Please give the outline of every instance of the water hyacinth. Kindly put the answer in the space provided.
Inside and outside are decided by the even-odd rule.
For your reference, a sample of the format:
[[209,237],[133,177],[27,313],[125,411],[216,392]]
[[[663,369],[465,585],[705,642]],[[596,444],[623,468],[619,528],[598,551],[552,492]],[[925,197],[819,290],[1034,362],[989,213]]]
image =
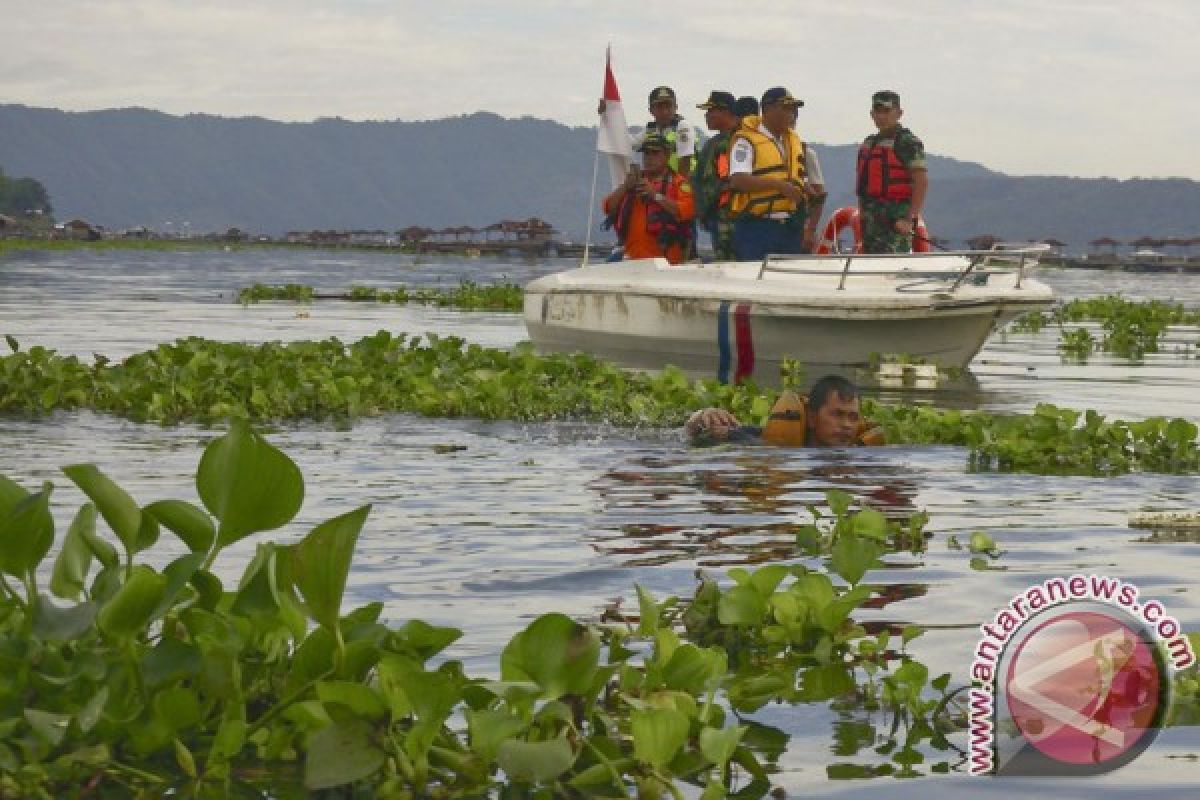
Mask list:
[[306,303],[316,300],[339,299],[353,302],[412,303],[464,310],[517,312],[523,308],[523,289],[517,284],[480,285],[472,281],[464,281],[454,288],[426,287],[398,287],[390,290],[354,285],[345,293],[329,293],[317,294],[314,287],[294,284],[278,285],[255,284],[239,291],[237,301],[245,305],[266,301],[284,301]]
[[[441,655],[462,633],[415,620],[389,627],[377,602],[343,613],[342,598],[368,505],[327,520],[290,545],[261,542],[236,586],[226,587],[210,568],[229,544],[290,524],[304,502],[304,480],[292,460],[240,421],[207,446],[194,477],[199,503],[169,498],[143,506],[92,464],[62,468],[87,497],[54,555],[48,597],[37,584],[56,539],[47,484],[35,493],[0,475],[0,796],[50,798],[84,791],[87,796],[292,797],[333,788],[353,797],[482,797],[507,788],[523,796],[680,797],[684,783],[705,797],[763,797],[788,736],[745,716],[771,702],[835,705],[840,713],[872,713],[892,726],[839,753],[870,762],[851,766],[873,775],[920,776],[927,754],[944,756],[928,769],[945,773],[962,752],[946,738],[961,728],[947,674],[934,678],[906,649],[920,629],[870,634],[852,617],[877,591],[862,578],[896,543],[923,548],[923,514],[901,524],[873,511],[852,509],[850,495],[830,494],[830,511],[797,534],[797,553],[809,555],[811,566],[778,564],[701,578],[693,598],[657,598],[638,587],[638,614],[595,623],[546,612],[513,637],[500,655],[499,681],[468,676],[462,663]],[[176,535],[189,551],[160,567],[153,553],[163,535]]]
[[[396,335],[383,331],[348,345],[337,339],[257,344],[218,342],[194,337],[162,345],[115,364],[98,355],[92,364],[36,346],[25,351],[9,336],[11,354],[0,358],[0,412],[42,414],[58,410],[91,409],[139,421],[172,424],[187,421],[213,424],[232,417],[272,423],[293,419],[323,419],[349,425],[356,418],[390,412],[408,412],[434,417],[469,417],[531,421],[572,419],[604,421],[621,426],[677,427],[696,408],[725,407],[744,421],[764,421],[774,397],[750,383],[736,386],[691,379],[673,367],[656,374],[630,373],[585,354],[537,356],[528,345],[510,351],[483,347],[454,337]],[[1186,420],[1157,418],[1130,422],[1043,404],[1030,414],[994,414],[866,402],[863,411],[883,427],[890,444],[955,444],[968,449],[971,469],[1066,474],[1118,474],[1136,470],[1175,473],[1200,472],[1196,425]]]
[[[1075,361],[1085,361],[1096,349],[1133,360],[1139,360],[1149,353],[1158,353],[1163,338],[1171,326],[1200,326],[1200,310],[1187,309],[1180,304],[1157,300],[1143,301],[1129,300],[1117,294],[1073,299],[1049,312],[1032,312],[1015,321],[1009,329],[1015,332],[1038,332],[1052,322],[1060,329],[1062,338],[1059,348],[1065,356]],[[1102,334],[1097,340],[1086,327],[1067,328],[1067,323],[1078,323],[1084,321],[1099,322]]]

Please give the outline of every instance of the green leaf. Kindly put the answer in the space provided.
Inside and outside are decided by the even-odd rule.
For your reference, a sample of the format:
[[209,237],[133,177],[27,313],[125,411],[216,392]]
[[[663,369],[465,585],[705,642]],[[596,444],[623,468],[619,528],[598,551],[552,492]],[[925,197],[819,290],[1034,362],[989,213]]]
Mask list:
[[48,507],[49,497],[53,487],[47,483],[41,492],[30,494],[16,484],[4,478],[0,478],[6,485],[0,488],[0,503],[6,508],[0,508],[0,571],[22,579],[31,570],[35,570],[53,543],[54,533],[54,523]]
[[531,679],[542,687],[544,698],[555,699],[569,693],[582,693],[590,687],[598,665],[600,644],[593,631],[560,613],[552,613],[541,616],[513,638],[503,651],[501,660],[502,678],[506,680]]
[[203,664],[203,655],[200,649],[192,644],[173,637],[164,637],[143,656],[141,664],[143,679],[148,687],[152,688],[199,674]]
[[769,565],[756,570],[749,576],[749,584],[764,598],[769,598],[779,585],[790,573],[791,568],[785,565]]
[[328,789],[368,778],[378,771],[385,763],[385,754],[372,739],[372,728],[366,721],[357,719],[334,724],[318,731],[310,738],[305,763],[305,787],[310,790]]
[[823,702],[853,692],[856,687],[854,676],[846,667],[840,664],[829,664],[831,665],[810,667],[801,671],[797,699],[807,702]]
[[718,604],[718,620],[725,625],[731,625],[750,626],[759,624],[768,610],[767,600],[753,587],[748,585],[735,586],[721,594]]
[[195,761],[189,749],[177,738],[173,742],[176,761],[186,776],[194,780],[197,776],[197,771]]
[[134,499],[92,464],[80,464],[61,468],[63,472],[90,498],[116,536],[122,543],[129,554],[137,553],[142,525],[142,513]]
[[160,534],[160,526],[157,520],[148,514],[142,514],[140,523],[134,544],[135,552],[140,552],[150,548],[157,542]]
[[461,694],[453,680],[443,672],[428,672],[410,659],[388,655],[379,665],[379,685],[395,718],[411,716],[414,722],[405,742],[405,749],[410,756],[423,758],[439,733],[443,725],[461,698]]
[[635,757],[639,760],[660,769],[664,768],[675,756],[686,740],[689,728],[688,718],[678,711],[667,709],[643,709],[632,711],[631,722]]
[[[162,573],[167,580],[163,596],[158,607],[152,615],[156,618],[161,617],[174,607],[179,596],[191,582],[192,578],[202,565],[205,559],[204,553],[189,553],[172,561],[163,568]],[[186,604],[191,604],[189,599]]]
[[89,536],[95,536],[96,509],[92,503],[85,503],[78,511],[69,528],[54,564],[49,588],[56,596],[68,599],[76,599],[84,588],[93,556],[92,548],[89,542]]
[[864,509],[855,514],[852,519],[852,529],[854,533],[880,541],[885,541],[887,536],[887,519],[882,513],[874,509]]
[[75,719],[82,733],[87,734],[92,730],[100,719],[109,696],[109,690],[107,686],[102,686],[85,704],[75,715]]
[[845,516],[849,508],[853,501],[853,496],[845,491],[839,490],[826,490],[826,501],[835,517],[841,518]]
[[160,691],[153,697],[153,708],[158,719],[173,731],[182,731],[199,723],[202,718],[200,703],[194,689],[182,686],[175,686]]
[[491,761],[495,758],[499,747],[503,742],[520,734],[525,730],[526,724],[519,718],[505,711],[486,709],[482,710],[468,710],[466,713],[470,746],[472,751],[477,754],[485,761]]
[[423,661],[433,657],[462,636],[462,631],[455,628],[433,626],[421,620],[411,620],[393,631],[393,638],[415,653]]
[[181,500],[168,499],[150,504],[142,510],[150,515],[162,525],[177,535],[189,548],[192,552],[207,553],[216,539],[216,532],[211,518],[203,511],[192,504]]
[[8,516],[20,502],[28,498],[30,493],[18,484],[4,476],[0,474],[0,519]]
[[332,631],[324,627],[318,627],[311,630],[305,638],[295,650],[290,669],[285,682],[284,692],[291,693],[310,681],[319,677],[332,669],[336,644],[336,640]]
[[528,742],[508,738],[500,744],[497,753],[497,763],[510,779],[517,781],[537,783],[548,781],[566,772],[574,763],[576,756],[565,737],[560,737],[544,741]]
[[131,638],[145,631],[165,594],[167,586],[167,577],[144,565],[138,565],[133,567],[125,582],[117,592],[100,610],[97,616],[97,625],[107,636],[118,639]]
[[[244,717],[244,707],[232,703],[227,708],[226,712],[213,739],[209,758],[217,760],[235,758],[244,746],[248,726]],[[311,758],[311,747],[309,752]]]
[[882,546],[874,540],[847,533],[836,539],[831,551],[831,565],[834,571],[851,585],[856,585],[875,563],[882,550]]
[[196,570],[189,579],[189,583],[197,593],[196,605],[210,611],[215,609],[223,596],[223,587],[218,577],[207,570]]
[[639,623],[637,631],[639,636],[654,636],[659,626],[659,608],[652,594],[640,585],[635,585],[639,606]]
[[355,714],[371,721],[379,720],[388,713],[388,708],[377,692],[370,687],[362,684],[346,681],[325,681],[316,683],[316,695],[323,704],[339,704],[349,709]]
[[304,487],[302,475],[292,460],[250,429],[244,421],[234,420],[227,434],[214,440],[206,448],[197,471],[196,480],[197,490],[206,508],[219,522],[217,537],[218,546],[223,547],[253,533],[278,528],[290,521],[298,511],[303,501]]
[[740,725],[728,728],[722,729],[706,727],[700,731],[699,742],[701,752],[708,761],[719,766],[723,766],[731,759],[746,729]]
[[72,715],[63,713],[55,713],[33,709],[24,709],[24,717],[37,737],[52,747],[57,747],[62,741],[66,734]]
[[836,600],[836,595],[831,580],[827,575],[819,573],[809,573],[799,578],[787,590],[802,598],[809,607],[815,610],[822,608]]
[[846,763],[831,764],[826,766],[826,777],[830,780],[857,780],[877,777],[875,771],[870,767],[862,764]]
[[336,630],[346,581],[357,539],[371,507],[368,505],[321,523],[301,541],[290,548],[295,584],[307,603],[310,614],[315,621],[330,630]]
[[892,676],[895,681],[907,685],[915,692],[919,692],[925,685],[928,679],[928,667],[918,661],[907,661]]
[[698,694],[703,693],[726,670],[726,656],[724,650],[703,650],[691,644],[685,644],[675,649],[663,670],[663,681],[667,688]]
[[998,549],[995,541],[990,535],[982,531],[976,531],[971,534],[968,547],[971,553],[980,554],[993,554]]
[[[259,614],[273,614],[280,609],[273,586],[272,573],[274,569],[279,548],[273,543],[257,544],[254,556],[246,567],[240,580],[233,604],[230,609],[233,613],[243,616],[253,616]],[[291,557],[285,549],[285,557]]]
[[613,774],[620,775],[626,764],[633,765],[632,759],[620,759],[611,766],[605,763],[598,763],[584,769],[576,774],[567,782],[570,787],[583,790],[606,786],[613,786],[615,781],[620,779]]
[[121,564],[115,547],[97,532],[94,526],[83,530],[82,535],[89,547],[92,554],[104,569],[115,569]]

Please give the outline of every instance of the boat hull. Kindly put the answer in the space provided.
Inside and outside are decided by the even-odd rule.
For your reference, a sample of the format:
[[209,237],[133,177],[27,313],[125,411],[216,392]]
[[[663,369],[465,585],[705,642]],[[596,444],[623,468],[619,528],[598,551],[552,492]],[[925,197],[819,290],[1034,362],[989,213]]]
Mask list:
[[974,287],[949,294],[939,281],[927,291],[896,292],[896,280],[879,288],[867,280],[850,292],[829,286],[803,294],[802,288],[757,280],[748,285],[745,273],[726,271],[699,277],[642,270],[641,279],[630,277],[625,284],[611,282],[614,274],[548,276],[526,287],[524,312],[530,338],[540,352],[551,353],[586,352],[632,369],[657,370],[671,364],[693,376],[729,381],[753,380],[761,385],[777,384],[784,360],[796,360],[812,378],[831,372],[851,375],[883,356],[900,355],[944,367],[963,368],[972,360],[992,331],[1024,312],[1049,305],[1053,295],[1044,287],[1027,291],[981,291]]

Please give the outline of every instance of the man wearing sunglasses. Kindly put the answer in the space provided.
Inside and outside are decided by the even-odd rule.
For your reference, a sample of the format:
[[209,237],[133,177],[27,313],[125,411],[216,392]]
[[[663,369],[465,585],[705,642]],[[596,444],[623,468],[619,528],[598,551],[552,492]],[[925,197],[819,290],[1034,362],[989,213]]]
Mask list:
[[873,94],[870,115],[878,131],[865,139],[858,152],[856,175],[856,185],[863,232],[863,251],[867,253],[903,253],[912,250],[912,240],[926,197],[928,185],[924,148],[921,139],[899,123],[903,112],[898,94],[888,89]]

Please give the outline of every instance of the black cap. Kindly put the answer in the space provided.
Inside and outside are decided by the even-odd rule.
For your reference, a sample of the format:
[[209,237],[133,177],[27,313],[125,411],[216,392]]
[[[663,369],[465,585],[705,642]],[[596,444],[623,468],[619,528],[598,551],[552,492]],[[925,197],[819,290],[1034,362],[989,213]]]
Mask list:
[[670,151],[670,145],[666,137],[656,132],[646,133],[644,138],[637,148],[638,152],[643,152],[649,149],[656,149],[666,151]]
[[675,101],[676,97],[674,90],[666,86],[659,86],[652,90],[649,95],[649,104],[653,105],[654,103],[666,100]]
[[741,117],[759,114],[759,107],[758,100],[751,96],[744,96],[737,99],[733,109],[735,114]]
[[724,91],[715,90],[710,92],[708,99],[705,103],[698,104],[697,108],[707,110],[717,108],[734,111],[736,100],[732,93]]
[[773,87],[765,91],[761,99],[761,106],[776,104],[794,105],[798,107],[803,106],[804,102],[795,98],[785,87]]
[[872,96],[872,107],[880,107],[888,109],[900,108],[900,100],[899,96],[896,92],[889,90],[876,91]]

